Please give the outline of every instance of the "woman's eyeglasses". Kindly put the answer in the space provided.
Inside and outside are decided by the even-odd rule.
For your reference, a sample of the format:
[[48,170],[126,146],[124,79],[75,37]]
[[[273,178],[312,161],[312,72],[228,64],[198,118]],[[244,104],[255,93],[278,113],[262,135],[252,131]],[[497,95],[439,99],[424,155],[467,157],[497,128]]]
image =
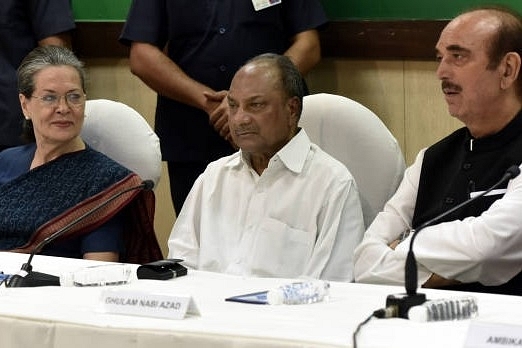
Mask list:
[[64,97],[67,104],[71,107],[78,107],[84,104],[86,99],[86,95],[80,93],[72,92],[64,95],[50,94],[46,94],[42,96],[37,96],[33,95],[30,97],[36,98],[41,100],[44,105],[51,107],[56,107],[60,102],[62,97]]

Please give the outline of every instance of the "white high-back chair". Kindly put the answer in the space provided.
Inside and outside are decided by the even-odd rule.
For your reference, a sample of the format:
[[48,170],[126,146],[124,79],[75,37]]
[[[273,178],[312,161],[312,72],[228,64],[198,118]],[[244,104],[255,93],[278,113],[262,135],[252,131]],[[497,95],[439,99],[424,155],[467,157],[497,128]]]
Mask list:
[[403,176],[405,165],[403,154],[395,138],[380,119],[369,109],[357,102],[343,96],[323,93],[306,96],[303,102],[303,110],[300,122],[300,126],[306,131],[311,140],[332,156],[346,165],[354,177],[359,189],[364,219],[367,228],[386,202],[396,190]]
[[83,140],[94,149],[104,154],[137,174],[144,180],[152,180],[156,188],[161,175],[161,155],[159,139],[147,122],[137,111],[125,104],[110,100],[99,99],[86,101],[85,119],[81,135]]

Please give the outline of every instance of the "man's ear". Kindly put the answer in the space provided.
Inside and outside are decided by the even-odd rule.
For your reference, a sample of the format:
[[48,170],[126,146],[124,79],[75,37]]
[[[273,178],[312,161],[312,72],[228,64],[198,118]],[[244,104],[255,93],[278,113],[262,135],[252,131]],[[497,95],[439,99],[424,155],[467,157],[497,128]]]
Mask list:
[[289,99],[287,104],[290,112],[291,118],[292,122],[293,121],[296,125],[299,118],[299,113],[300,107],[299,98],[296,96],[293,97]]
[[505,56],[502,62],[503,69],[503,73],[501,81],[501,88],[506,89],[511,86],[518,78],[520,72],[521,64],[521,58],[519,54],[515,52],[508,52]]

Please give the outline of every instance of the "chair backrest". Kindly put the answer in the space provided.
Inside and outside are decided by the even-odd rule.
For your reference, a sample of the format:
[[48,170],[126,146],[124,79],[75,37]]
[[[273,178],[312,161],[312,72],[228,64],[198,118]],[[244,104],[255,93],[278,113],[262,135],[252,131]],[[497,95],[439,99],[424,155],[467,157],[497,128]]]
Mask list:
[[342,96],[322,93],[306,96],[303,102],[303,110],[300,122],[300,126],[305,129],[311,140],[332,156],[346,165],[354,177],[359,189],[364,219],[366,227],[370,224],[386,202],[396,190],[403,176],[405,165],[403,154],[395,138],[380,119],[370,110],[357,102]]
[[136,173],[144,180],[152,180],[156,188],[161,175],[161,153],[158,137],[143,117],[134,109],[122,103],[104,99],[86,101],[84,125],[81,134],[82,138],[88,145]]

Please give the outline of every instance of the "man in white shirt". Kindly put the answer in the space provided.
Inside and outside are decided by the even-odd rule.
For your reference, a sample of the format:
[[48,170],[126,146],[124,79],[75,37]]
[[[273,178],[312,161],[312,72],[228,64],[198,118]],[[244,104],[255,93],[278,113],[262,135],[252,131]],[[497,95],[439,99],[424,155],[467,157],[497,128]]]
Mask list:
[[[451,115],[462,121],[466,126],[419,153],[413,165],[406,170],[403,180],[395,194],[370,226],[355,253],[355,281],[399,285],[404,284],[405,261],[412,234],[400,243],[402,233],[415,229],[465,201],[485,191],[502,178],[509,167],[522,163],[522,96],[521,63],[522,21],[519,15],[506,9],[483,8],[465,13],[452,20],[441,33],[436,49],[439,64],[437,73]],[[418,286],[522,295],[522,174],[514,179],[493,191],[418,232],[413,248],[418,265]]]
[[342,281],[353,281],[353,251],[362,238],[364,226],[358,191],[354,179],[345,166],[311,143],[305,131],[298,127],[304,91],[302,76],[286,56],[265,53],[248,61],[234,76],[228,94],[230,134],[240,149],[236,154],[213,161],[195,183],[176,221],[168,241],[169,257],[183,258],[189,268],[249,276],[278,277],[308,277]]

